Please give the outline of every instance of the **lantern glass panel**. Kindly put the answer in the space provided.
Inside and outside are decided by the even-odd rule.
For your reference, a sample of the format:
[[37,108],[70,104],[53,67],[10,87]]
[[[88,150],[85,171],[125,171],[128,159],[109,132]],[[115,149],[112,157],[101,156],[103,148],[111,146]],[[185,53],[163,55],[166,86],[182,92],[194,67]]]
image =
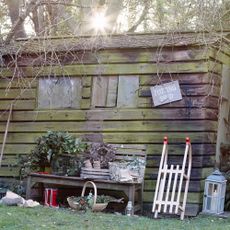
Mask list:
[[218,189],[219,191],[218,186],[219,188],[218,184],[214,184],[213,195],[217,196],[216,195],[218,194]]
[[208,194],[210,197],[213,193],[213,184],[209,183],[208,186]]
[[216,212],[216,211],[218,207],[218,198],[214,196],[214,197],[211,198],[211,210],[212,212]]
[[207,197],[207,204],[206,202],[207,206],[206,209],[209,210],[211,209],[211,197]]
[[224,203],[225,199],[223,198],[221,198],[219,206],[219,210],[217,211],[223,211],[224,209]]

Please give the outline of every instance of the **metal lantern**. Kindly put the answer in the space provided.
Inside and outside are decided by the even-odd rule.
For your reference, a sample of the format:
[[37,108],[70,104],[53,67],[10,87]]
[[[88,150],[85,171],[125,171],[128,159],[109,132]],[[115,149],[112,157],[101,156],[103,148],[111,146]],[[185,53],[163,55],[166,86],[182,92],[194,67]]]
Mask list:
[[205,181],[204,197],[203,202],[203,211],[204,213],[217,214],[217,215],[223,213],[224,211],[225,194],[226,188],[226,180],[225,178],[219,170],[217,168],[210,176],[209,175]]

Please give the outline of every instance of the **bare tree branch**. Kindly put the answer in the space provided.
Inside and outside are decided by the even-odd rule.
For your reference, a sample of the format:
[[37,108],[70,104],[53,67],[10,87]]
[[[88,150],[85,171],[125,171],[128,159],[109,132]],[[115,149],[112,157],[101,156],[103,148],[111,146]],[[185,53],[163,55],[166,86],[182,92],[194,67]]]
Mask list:
[[60,1],[56,0],[50,0],[48,3],[47,0],[40,0],[40,4],[38,5],[48,5],[46,4],[53,5],[62,5],[75,7],[82,8],[90,8],[90,7],[86,5],[76,4],[72,3],[72,0],[64,0]]
[[[71,4],[72,0],[61,0],[63,1],[57,0],[49,0],[51,1],[43,0],[31,0],[28,4],[24,13],[21,15],[19,17],[14,24],[11,29],[6,38],[4,42],[4,44],[9,44],[15,34],[19,29],[22,25],[26,18],[29,14],[31,12],[35,12],[37,7],[43,5],[58,5],[73,6],[81,8],[91,8],[88,6],[81,5],[75,4]],[[36,27],[36,29],[38,29],[37,26],[39,25],[35,25]],[[34,18],[32,19],[34,19],[33,21],[36,19]],[[66,18],[66,14],[65,17],[63,18]],[[35,16],[36,18],[36,13]]]
[[141,15],[134,25],[130,28],[129,28],[127,32],[134,32],[141,23],[145,18],[148,12],[149,8],[149,1],[146,1],[144,2],[145,6],[143,10]]

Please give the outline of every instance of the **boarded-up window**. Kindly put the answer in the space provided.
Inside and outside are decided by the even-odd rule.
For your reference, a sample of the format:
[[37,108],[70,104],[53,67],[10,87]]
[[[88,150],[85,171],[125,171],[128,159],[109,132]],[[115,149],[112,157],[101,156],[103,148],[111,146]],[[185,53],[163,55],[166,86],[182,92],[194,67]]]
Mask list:
[[100,77],[102,76],[98,76],[93,78],[92,102],[92,106],[95,107],[115,107],[116,105],[117,97],[118,77],[114,76],[108,76]]
[[139,76],[119,76],[118,93],[117,103],[117,107],[126,107],[128,108],[137,107],[138,99],[139,80]]
[[53,78],[40,78],[39,80],[38,95],[38,108],[42,109],[46,109],[71,108],[80,108],[81,92],[82,91],[81,78],[77,77],[72,78],[66,77],[55,77]]

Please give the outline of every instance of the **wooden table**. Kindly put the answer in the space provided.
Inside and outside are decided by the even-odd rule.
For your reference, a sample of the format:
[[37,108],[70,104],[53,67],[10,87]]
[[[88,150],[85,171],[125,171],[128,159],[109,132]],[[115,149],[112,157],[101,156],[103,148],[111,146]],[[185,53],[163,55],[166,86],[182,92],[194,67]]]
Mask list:
[[110,180],[99,180],[83,179],[79,177],[60,176],[49,174],[32,173],[28,176],[26,194],[26,199],[28,199],[32,198],[31,195],[31,189],[34,185],[38,183],[43,184],[48,184],[53,186],[58,185],[71,186],[78,187],[82,188],[85,182],[88,180],[94,181],[98,189],[111,190],[120,191],[124,192],[130,202],[131,200],[134,205],[134,211],[137,212],[139,211],[142,212],[142,200],[143,184],[134,182],[130,183],[124,182],[118,182]]

